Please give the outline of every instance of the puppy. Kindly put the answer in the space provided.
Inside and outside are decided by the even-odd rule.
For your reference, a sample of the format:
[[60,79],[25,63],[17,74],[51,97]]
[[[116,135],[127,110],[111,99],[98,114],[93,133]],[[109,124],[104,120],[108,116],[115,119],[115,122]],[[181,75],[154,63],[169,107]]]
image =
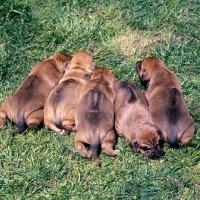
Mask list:
[[[114,109],[113,102],[114,104],[115,94],[113,88],[113,82],[115,78],[109,70],[105,68],[96,68],[93,72],[91,78],[87,83],[82,89],[81,92],[80,99],[77,105],[77,109],[75,117],[77,132],[75,136],[75,147],[80,154],[84,158],[89,158],[93,157],[96,163],[100,166],[101,162],[98,154],[100,147],[107,155],[112,156],[116,156],[119,152],[119,150],[112,150],[115,143],[116,137],[114,130]],[[91,152],[88,152],[84,145],[89,144],[91,148]]]
[[43,108],[46,100],[49,94],[53,88],[57,85],[59,81],[62,77],[67,67],[70,60],[71,60],[71,56],[64,54],[59,53],[52,56],[48,59],[42,62],[37,63],[33,68],[28,76],[25,80],[17,89],[14,94],[6,99],[2,106],[0,110],[0,126],[6,128],[7,123],[7,119],[8,119],[15,123],[18,128],[14,133],[22,133],[26,129],[27,125],[29,129],[37,129],[43,121]]
[[70,63],[68,68],[63,77],[60,81],[58,86],[51,92],[45,104],[44,111],[44,123],[47,128],[51,129],[55,132],[60,134],[64,134],[66,132],[70,133],[72,131],[76,131],[75,124],[75,111],[78,99],[80,94],[80,90],[86,83],[89,78],[90,78],[92,71],[96,66],[91,56],[88,52],[80,51],[75,54]]
[[115,127],[116,131],[119,136],[124,136],[129,142],[131,148],[133,152],[139,152],[148,157],[151,158],[162,156],[163,152],[160,146],[162,138],[161,137],[161,132],[157,126],[153,122],[150,115],[148,108],[148,103],[143,93],[135,86],[129,82],[116,80],[114,84],[114,88],[116,95],[114,106],[115,110]]
[[148,89],[144,92],[149,104],[149,109],[153,120],[158,126],[161,130],[163,134],[164,140],[170,144],[170,146],[175,148],[180,146],[189,142],[193,139],[195,129],[193,120],[190,115],[182,94],[180,84],[175,74],[170,71],[165,65],[162,61],[156,58],[151,57],[141,61],[137,62],[136,67],[142,81],[146,82]]

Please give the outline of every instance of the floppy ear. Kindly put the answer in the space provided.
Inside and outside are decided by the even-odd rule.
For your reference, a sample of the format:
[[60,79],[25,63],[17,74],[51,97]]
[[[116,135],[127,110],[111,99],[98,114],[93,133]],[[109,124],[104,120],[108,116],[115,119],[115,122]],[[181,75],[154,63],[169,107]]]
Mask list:
[[162,132],[160,129],[157,129],[157,133],[160,137],[160,140],[163,141],[164,140]]
[[136,141],[132,143],[130,143],[130,148],[131,148],[133,152],[137,152],[138,142]]
[[92,70],[96,68],[96,64],[97,63],[93,62],[90,68],[91,70],[92,68]]
[[138,61],[136,64],[136,69],[138,72],[139,74],[141,70],[142,61]]

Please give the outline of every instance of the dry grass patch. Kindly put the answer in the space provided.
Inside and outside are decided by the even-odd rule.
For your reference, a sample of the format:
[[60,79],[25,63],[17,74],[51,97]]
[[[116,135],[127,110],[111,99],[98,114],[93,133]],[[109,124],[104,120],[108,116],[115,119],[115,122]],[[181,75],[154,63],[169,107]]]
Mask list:
[[135,55],[137,55],[146,54],[149,48],[152,47],[156,47],[162,43],[162,41],[169,41],[170,37],[172,33],[169,31],[168,31],[164,33],[156,33],[140,31],[128,29],[127,30],[117,37],[113,39],[112,38],[112,43],[116,45],[118,48],[118,50],[122,52],[125,56],[129,58]]

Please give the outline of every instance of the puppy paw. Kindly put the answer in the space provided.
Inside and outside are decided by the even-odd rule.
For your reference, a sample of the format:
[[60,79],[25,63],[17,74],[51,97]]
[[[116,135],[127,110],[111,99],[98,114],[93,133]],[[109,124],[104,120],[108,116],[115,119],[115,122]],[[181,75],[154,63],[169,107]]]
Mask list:
[[88,152],[86,156],[86,158],[90,159],[92,157],[92,153],[90,152]]
[[38,125],[36,124],[28,124],[28,128],[32,130],[33,129],[38,130]]
[[65,134],[65,130],[64,129],[60,129],[58,133],[58,134],[62,135]]
[[118,155],[120,151],[121,150],[115,150],[113,151],[115,155]]

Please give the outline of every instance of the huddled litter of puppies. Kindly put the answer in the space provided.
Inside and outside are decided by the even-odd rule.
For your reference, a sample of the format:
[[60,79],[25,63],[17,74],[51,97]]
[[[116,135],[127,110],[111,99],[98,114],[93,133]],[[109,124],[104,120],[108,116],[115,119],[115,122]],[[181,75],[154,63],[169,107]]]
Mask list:
[[[138,152],[150,158],[160,157],[164,154],[162,148],[162,143],[167,142],[171,147],[176,148],[189,143],[193,138],[195,129],[193,120],[189,113],[188,109],[183,97],[180,84],[175,74],[170,71],[159,58],[150,57],[136,63],[136,69],[139,75],[141,81],[147,88],[143,94],[132,82],[118,80],[107,68],[97,67],[90,54],[84,50],[76,53],[73,57],[64,53],[58,53],[52,56],[48,59],[35,65],[25,80],[17,89],[14,94],[6,99],[2,104],[0,111],[0,127],[6,128],[8,120],[12,121],[18,128],[12,134],[23,133],[27,128],[32,129],[39,129],[43,124],[48,128],[59,134],[69,134],[75,131],[75,148],[83,158],[93,158],[99,167],[101,163],[99,156],[100,149],[110,156],[115,156],[120,152],[114,148],[116,142],[117,136],[122,136],[127,139],[133,152]],[[87,151],[85,145],[90,145],[91,151]]]

